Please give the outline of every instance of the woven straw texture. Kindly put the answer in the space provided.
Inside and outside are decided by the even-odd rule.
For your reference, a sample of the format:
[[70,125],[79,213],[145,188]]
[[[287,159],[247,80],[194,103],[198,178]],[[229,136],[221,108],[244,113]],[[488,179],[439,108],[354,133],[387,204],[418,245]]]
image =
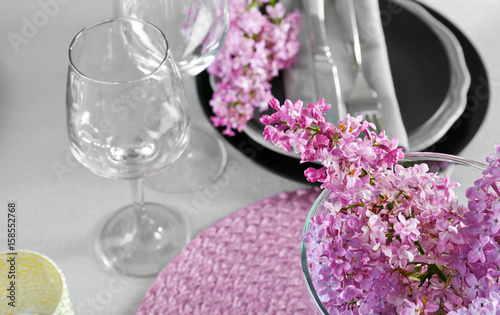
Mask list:
[[295,314],[306,313],[307,303],[307,295],[300,265],[300,237],[307,213],[320,192],[318,188],[281,193],[261,200],[231,214],[200,234],[172,259],[168,266],[164,268],[148,291],[137,311],[138,315],[169,314]]

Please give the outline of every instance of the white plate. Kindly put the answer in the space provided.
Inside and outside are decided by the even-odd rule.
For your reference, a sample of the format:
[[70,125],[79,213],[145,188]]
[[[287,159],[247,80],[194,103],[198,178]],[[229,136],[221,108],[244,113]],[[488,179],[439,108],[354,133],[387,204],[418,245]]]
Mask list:
[[[407,29],[400,30],[396,38],[386,38],[389,50],[389,56],[393,52],[395,64],[391,58],[391,66],[405,61],[404,59],[405,47],[397,47],[399,40],[420,33],[433,38],[416,38],[415,41],[422,40],[421,47],[427,45],[427,39],[432,40],[441,46],[436,53],[436,58],[428,59],[431,63],[436,59],[446,60],[447,64],[428,65],[433,69],[435,65],[437,71],[449,70],[444,75],[436,74],[437,79],[445,76],[449,82],[444,82],[437,88],[446,89],[442,91],[435,91],[434,86],[427,86],[428,90],[422,89],[414,91],[410,88],[400,87],[403,83],[395,82],[398,99],[401,94],[415,93],[415,95],[405,95],[407,99],[422,99],[421,103],[412,102],[407,104],[399,102],[400,108],[407,128],[411,151],[421,151],[427,149],[442,138],[464,111],[467,103],[467,93],[470,83],[470,77],[460,43],[452,32],[430,14],[427,10],[417,3],[407,0],[391,0],[390,2],[401,5],[405,14],[396,13],[390,18],[391,22],[384,26],[390,30],[401,26],[397,23],[408,17],[423,21],[422,25],[415,23],[409,25]],[[300,99],[306,103],[315,101],[313,77],[311,73],[312,63],[307,26],[307,22],[303,13],[302,22],[303,28],[299,36],[301,43],[301,50],[297,58],[297,63],[290,69],[283,72],[284,91],[273,86],[273,94],[280,99],[277,94],[283,94],[283,99],[289,99],[293,101]],[[267,149],[284,154],[271,143],[263,139],[262,132],[264,127],[258,120],[263,113],[256,113],[256,118],[252,119],[244,130],[246,135]],[[426,115],[423,121],[415,120],[415,112]],[[412,78],[419,78],[413,73],[404,73],[405,77],[411,82]],[[340,69],[341,76],[345,71],[346,65],[336,64]],[[418,125],[408,129],[415,121]],[[391,69],[397,73],[399,69]],[[381,1],[381,6],[387,2]],[[392,42],[392,49],[388,44]],[[430,96],[426,102],[426,95]]]

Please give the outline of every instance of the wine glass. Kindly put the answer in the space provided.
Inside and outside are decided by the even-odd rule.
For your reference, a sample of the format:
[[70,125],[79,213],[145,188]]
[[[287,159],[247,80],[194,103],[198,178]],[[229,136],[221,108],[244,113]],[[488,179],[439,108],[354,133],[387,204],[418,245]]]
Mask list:
[[[172,52],[178,68],[185,79],[193,77],[205,69],[212,63],[223,44],[229,27],[229,5],[227,0],[115,0],[115,13],[119,16],[131,17],[145,20],[157,26],[163,31],[172,47]],[[172,192],[194,191],[215,181],[223,172],[227,159],[227,152],[220,138],[215,137],[213,129],[196,124],[192,129],[190,142],[180,161],[166,172],[148,179],[148,183],[157,189]],[[172,175],[181,179],[175,183],[168,180]],[[176,175],[186,174],[182,177]]]
[[71,43],[69,50],[69,66],[67,80],[67,121],[71,150],[80,163],[96,174],[109,178],[130,180],[134,204],[122,208],[106,222],[96,242],[97,253],[107,266],[121,273],[134,276],[152,276],[157,274],[173,255],[179,251],[189,240],[188,230],[184,219],[176,210],[143,201],[142,179],[146,175],[152,174],[164,169],[179,158],[187,145],[190,133],[190,119],[180,74],[171,54],[169,44],[161,31],[151,24],[143,21],[125,18],[118,18],[96,23],[78,33]]

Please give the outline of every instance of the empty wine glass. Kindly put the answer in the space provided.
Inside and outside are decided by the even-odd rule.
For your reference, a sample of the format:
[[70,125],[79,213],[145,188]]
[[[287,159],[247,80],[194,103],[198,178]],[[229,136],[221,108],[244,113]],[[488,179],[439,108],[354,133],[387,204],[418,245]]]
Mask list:
[[169,44],[160,30],[147,22],[124,18],[118,18],[97,23],[79,32],[73,40],[69,49],[69,66],[67,80],[67,121],[71,150],[80,163],[96,174],[113,179],[129,179],[132,187],[133,204],[120,210],[105,223],[96,243],[97,252],[107,266],[122,273],[135,276],[154,276],[167,264],[168,260],[184,246],[189,239],[187,226],[181,214],[164,206],[143,201],[142,179],[146,175],[155,173],[167,167],[179,158],[187,145],[190,133],[189,114],[179,71],[171,56]]
[[[119,16],[131,17],[145,20],[159,27],[166,36],[171,46],[175,62],[184,78],[195,76],[205,69],[212,63],[223,44],[229,27],[229,5],[227,0],[115,0],[115,13]],[[223,172],[227,159],[227,152],[220,138],[214,137],[212,128],[208,129],[199,124],[193,126],[190,142],[180,161],[166,172],[150,178],[148,182],[158,189],[172,192],[191,191],[198,189],[216,180]],[[175,183],[167,179],[174,175],[181,179]],[[181,178],[178,174],[189,174]]]
[[228,0],[146,0],[115,0],[115,11],[118,16],[130,17],[145,20],[153,24],[162,30],[171,46],[171,50],[180,72],[184,75],[195,76],[208,67],[214,60],[216,55],[222,46],[229,26],[229,13]]

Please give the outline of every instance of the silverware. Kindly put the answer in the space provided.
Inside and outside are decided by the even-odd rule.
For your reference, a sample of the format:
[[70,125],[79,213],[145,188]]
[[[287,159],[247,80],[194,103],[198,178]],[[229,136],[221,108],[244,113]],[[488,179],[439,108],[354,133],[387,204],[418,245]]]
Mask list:
[[331,109],[325,113],[325,118],[328,122],[335,123],[344,118],[346,114],[345,106],[342,100],[341,95],[337,69],[334,63],[330,49],[327,43],[327,39],[325,21],[325,17],[324,0],[302,0],[302,4],[308,15],[310,24],[313,55],[313,65],[315,84],[317,99],[324,98],[326,102],[332,105]]
[[347,97],[345,102],[347,109],[351,116],[363,115],[365,120],[374,123],[379,131],[384,130],[384,124],[382,116],[382,106],[377,93],[369,84],[366,79],[363,72],[360,40],[359,35],[355,8],[352,0],[347,0],[346,5],[348,6],[350,22],[353,36],[353,50],[357,68],[357,72],[355,78],[352,88]]

